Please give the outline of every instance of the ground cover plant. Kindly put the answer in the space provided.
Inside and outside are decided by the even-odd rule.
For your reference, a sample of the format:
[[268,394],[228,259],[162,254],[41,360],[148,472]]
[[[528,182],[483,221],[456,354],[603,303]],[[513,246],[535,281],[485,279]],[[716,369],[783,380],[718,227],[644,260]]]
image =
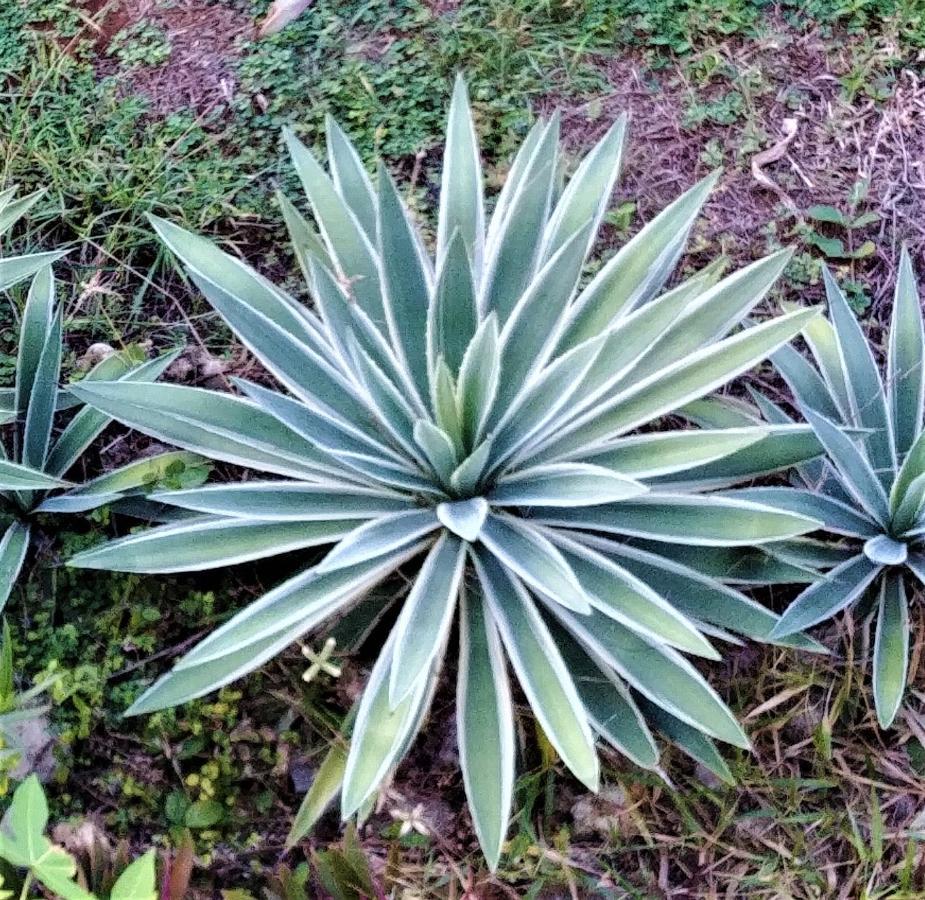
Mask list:
[[[623,111],[632,117],[623,173],[588,275],[682,192],[720,164],[724,170],[678,264],[678,282],[722,254],[734,269],[788,244],[797,248],[762,315],[783,299],[808,305],[825,301],[820,264],[828,262],[883,366],[901,240],[920,267],[923,236],[918,163],[925,145],[916,59],[923,35],[916,4],[879,0],[835,4],[741,2],[634,3],[337,2],[318,1],[272,39],[253,38],[267,3],[172,0],[136,3],[15,1],[0,8],[0,148],[5,182],[47,191],[8,237],[11,255],[69,246],[54,268],[68,315],[62,366],[67,384],[91,344],[149,344],[134,362],[186,343],[169,380],[227,389],[230,374],[261,382],[264,375],[179,270],[144,219],[149,210],[213,239],[307,303],[273,188],[297,198],[297,179],[278,143],[281,128],[291,124],[305,144],[322,155],[326,113],[344,122],[366,164],[383,155],[416,219],[434,239],[444,114],[455,70],[467,69],[483,154],[488,206],[507,175],[507,162],[537,117],[562,110],[563,166],[569,171]],[[922,889],[919,848],[923,761],[919,719],[921,615],[911,602],[908,697],[889,732],[879,730],[869,681],[873,647],[857,624],[867,610],[855,606],[812,632],[832,653],[804,654],[772,645],[717,643],[724,659],[696,666],[748,730],[753,752],[725,749],[735,787],[667,747],[661,756],[670,784],[600,745],[602,793],[595,798],[568,776],[515,690],[515,731],[521,768],[513,792],[513,826],[497,873],[489,875],[477,849],[459,778],[452,687],[444,682],[434,695],[432,717],[361,828],[342,838],[333,813],[318,820],[311,836],[286,850],[286,832],[306,787],[327,753],[336,763],[348,741],[340,722],[357,697],[384,631],[355,656],[348,622],[304,648],[294,647],[235,685],[174,710],[123,720],[121,714],[179,653],[312,558],[312,551],[190,576],[146,576],[60,568],[62,559],[128,527],[104,506],[85,515],[48,516],[7,605],[19,691],[52,678],[38,748],[26,746],[21,756],[47,778],[52,820],[87,873],[109,856],[113,874],[154,842],[177,873],[194,859],[191,895],[322,896],[350,888],[438,897],[452,895],[705,896],[914,896]],[[157,448],[111,427],[86,454],[76,483]],[[13,386],[25,281],[0,308],[0,374]],[[794,580],[807,561],[837,564],[845,548],[803,539],[785,547]],[[748,379],[794,415],[783,383],[766,368]],[[780,613],[800,590],[798,582],[754,595]],[[782,559],[759,555],[762,569],[785,573]],[[104,897],[112,881],[104,874],[90,886]],[[686,411],[713,428],[705,407]],[[733,589],[754,591],[746,576]]]

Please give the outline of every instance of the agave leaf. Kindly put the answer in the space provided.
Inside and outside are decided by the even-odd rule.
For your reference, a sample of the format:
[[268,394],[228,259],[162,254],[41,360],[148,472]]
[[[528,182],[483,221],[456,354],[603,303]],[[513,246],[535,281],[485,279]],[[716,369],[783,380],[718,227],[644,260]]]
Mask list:
[[865,455],[837,425],[810,409],[805,409],[804,414],[825,448],[840,477],[843,486],[871,517],[884,527],[889,523],[890,517],[889,501],[880,480]]
[[37,190],[30,194],[14,200],[16,188],[12,187],[6,190],[0,198],[0,236],[6,234],[20,219],[24,217],[46,192],[44,189]]
[[322,573],[334,571],[392,553],[417,541],[437,529],[440,523],[433,509],[426,509],[401,512],[379,517],[357,528],[338,543],[317,568]]
[[558,119],[554,119],[545,128],[524,168],[523,173],[506,203],[502,205],[500,197],[488,230],[479,307],[486,312],[495,312],[500,322],[504,324],[535,272],[543,230],[551,200],[556,162],[558,138]]
[[385,314],[393,347],[412,375],[413,380],[422,396],[427,396],[429,387],[426,329],[422,327],[428,316],[430,285],[429,263],[416,238],[415,231],[393,182],[384,165],[379,163],[378,229],[380,249],[381,278]]
[[602,466],[583,463],[557,463],[523,469],[507,476],[502,476],[487,497],[494,506],[530,506],[535,505],[573,507],[616,502],[636,497],[647,492],[648,488],[640,482]]
[[377,221],[376,196],[367,172],[354,146],[332,116],[326,114],[325,121],[326,141],[329,165],[333,182],[337,191],[351,211],[371,242],[375,242]]
[[772,354],[771,358],[775,366],[787,383],[798,405],[803,409],[811,409],[835,421],[839,420],[839,410],[824,380],[803,356],[792,347],[785,345]]
[[512,517],[489,514],[479,533],[479,540],[504,567],[508,569],[533,588],[560,604],[584,615],[592,610],[582,585],[563,556],[547,538],[537,530]]
[[626,377],[642,379],[663,369],[671,363],[712,344],[723,337],[763,300],[788,263],[792,254],[791,250],[781,250],[734,272],[712,287],[694,297]]
[[311,282],[310,265],[313,260],[320,261],[326,268],[332,268],[333,264],[320,238],[307,220],[287,197],[281,191],[277,191],[276,195],[294,252],[307,284]]
[[23,437],[22,462],[31,468],[40,469],[44,467],[50,443],[57,400],[62,352],[62,320],[60,312],[52,320],[46,334],[45,342],[35,370],[34,381],[29,395]]
[[68,486],[66,482],[47,474],[40,470],[6,460],[0,458],[0,490],[7,491],[30,490],[48,490]]
[[502,378],[498,387],[495,421],[499,412],[507,407],[533,375],[544,367],[554,351],[562,320],[578,281],[585,255],[589,229],[588,224],[569,238],[534,278],[510,313],[500,334]]
[[382,302],[377,255],[369,239],[345,200],[340,195],[313,155],[290,130],[284,130],[284,136],[293,164],[304,188],[329,255],[338,268],[338,274],[348,282],[352,293],[363,310],[379,328],[385,329],[385,315]]
[[489,505],[483,497],[476,497],[464,500],[440,503],[436,508],[437,517],[444,526],[462,539],[471,543],[478,539],[489,511]]
[[830,312],[840,350],[856,423],[870,430],[866,443],[872,465],[884,480],[892,477],[896,463],[892,429],[883,383],[867,339],[850,309],[847,300],[826,267],[823,272]]
[[555,613],[575,636],[609,665],[634,688],[674,716],[710,735],[733,745],[748,748],[750,743],[732,713],[694,667],[672,649],[645,640],[619,623],[599,612],[594,612],[585,617],[579,617],[558,608]]
[[18,521],[14,521],[7,526],[0,541],[0,611],[4,608],[21,570],[30,541],[31,531],[29,524]]
[[825,317],[821,316],[810,322],[804,330],[803,335],[815,359],[826,386],[839,414],[838,421],[852,421],[853,411],[851,392],[848,385],[837,334],[831,323]]
[[308,477],[342,472],[334,462],[274,416],[253,402],[226,394],[177,385],[117,382],[82,382],[71,386],[70,391],[83,401],[131,427],[154,438],[212,458],[262,471],[294,477]]
[[[426,337],[428,367],[430,372],[436,372],[438,358],[444,361],[451,375],[458,373],[466,349],[475,333],[478,324],[474,280],[465,241],[461,234],[457,232],[451,238],[442,259],[432,300],[428,309]],[[413,327],[419,327],[419,322],[414,322]]]
[[458,464],[454,442],[447,434],[427,420],[416,421],[414,428],[414,440],[423,452],[425,457],[442,484],[448,486]]
[[391,710],[407,698],[432,665],[436,655],[445,642],[455,609],[466,558],[466,544],[454,535],[444,531],[434,545],[421,567],[396,623],[395,648],[390,672],[389,689],[389,702]]
[[23,415],[27,410],[41,356],[46,344],[48,332],[53,320],[55,303],[55,282],[51,267],[48,265],[38,269],[30,287],[21,320],[16,369],[15,402],[14,409]]
[[328,521],[372,518],[414,508],[410,499],[382,488],[371,488],[333,481],[326,484],[277,481],[252,481],[236,484],[223,484],[151,494],[152,500],[205,514],[266,521]]
[[708,546],[731,546],[757,544],[793,537],[819,528],[821,523],[802,515],[727,496],[653,493],[626,502],[574,508],[534,507],[531,511],[531,518],[544,525],[571,527],[635,536],[667,542]]
[[[112,421],[110,417],[92,407],[84,406],[71,419],[51,446],[44,469],[51,474],[60,476],[69,470],[92,443]],[[117,354],[104,360],[116,359],[114,378],[120,381],[145,382],[155,382],[181,354],[182,348],[177,349],[129,369]],[[102,375],[103,363],[86,376],[86,380],[104,380]]]
[[34,275],[64,256],[69,251],[55,251],[0,259],[0,290],[6,290]]
[[471,258],[476,271],[481,270],[485,227],[482,174],[478,143],[470,111],[468,94],[464,80],[460,74],[456,79],[448,118],[446,144],[441,182],[437,244],[437,256],[439,261],[448,255],[456,233]]
[[722,429],[675,431],[642,434],[620,439],[599,450],[588,454],[583,461],[612,470],[628,477],[646,479],[669,475],[697,468],[719,460],[728,460],[731,454],[762,441],[770,432],[766,428],[747,427]]
[[497,627],[488,612],[481,591],[474,585],[461,595],[459,669],[457,681],[457,728],[461,770],[476,832],[491,869],[497,866],[509,820],[515,773],[515,741],[512,701],[506,666]]
[[475,492],[484,473],[492,450],[492,441],[490,437],[477,446],[474,451],[459,464],[450,477],[450,485],[459,496],[469,496]]
[[642,768],[655,769],[658,763],[658,749],[643,717],[625,685],[606,665],[600,664],[555,620],[550,619],[548,625],[569,671],[573,677],[576,688],[594,729],[612,746]]
[[484,552],[477,552],[474,558],[477,572],[493,619],[499,629],[502,641],[526,696],[546,735],[572,773],[590,789],[597,791],[599,776],[599,765],[590,728],[583,706],[554,641],[531,599],[519,582],[513,580],[501,565]]
[[680,720],[641,696],[637,701],[641,710],[666,737],[687,755],[710,771],[722,781],[730,785],[736,784],[734,778],[725,761],[718,751],[713,741],[697,729]]
[[727,492],[725,496],[755,502],[766,506],[785,510],[817,520],[825,526],[826,530],[854,537],[867,538],[881,533],[882,529],[872,518],[850,506],[824,494],[802,489],[782,487],[761,487],[740,489]]
[[644,582],[611,560],[577,541],[556,535],[556,542],[594,607],[645,637],[711,659],[720,658],[713,647],[699,632],[694,624],[678,612]]
[[[746,595],[707,575],[657,552],[606,539],[576,533],[575,539],[617,563],[622,568],[644,582],[650,591],[655,591],[674,610],[691,621],[707,623],[761,641],[769,641],[771,631],[779,617]],[[819,651],[824,649],[814,641],[801,634],[778,641],[786,645]],[[735,571],[727,566],[723,574],[735,577]]]
[[431,403],[436,423],[442,430],[450,436],[458,452],[462,453],[462,424],[460,418],[460,411],[457,404],[457,388],[453,377],[446,363],[442,358],[438,358],[432,385]]
[[908,609],[904,581],[901,574],[891,573],[882,579],[875,640],[873,667],[873,689],[878,720],[881,727],[885,729],[892,725],[901,703],[908,672],[910,634]]
[[540,447],[534,458],[538,461],[560,459],[571,454],[586,452],[596,441],[616,437],[707,393],[739,374],[749,369],[795,335],[818,311],[813,308],[778,317],[702,349],[620,393],[597,409],[589,411]]
[[560,353],[602,332],[625,310],[630,310],[654,295],[665,283],[681,254],[691,228],[707,196],[716,183],[717,175],[713,174],[700,182],[660,213],[614,255],[575,301],[572,314],[559,347]]
[[395,639],[391,635],[375,664],[360,702],[345,771],[341,802],[342,817],[346,819],[358,810],[398,762],[410,736],[418,722],[418,714],[428,694],[428,677],[422,677],[408,696],[393,708],[389,701],[389,670],[394,661]]
[[815,583],[800,594],[790,605],[772,631],[772,637],[782,637],[808,628],[831,617],[857,600],[878,575],[882,567],[860,554],[839,565],[828,574],[826,580]]
[[346,536],[362,524],[362,520],[338,520],[329,522],[269,521],[250,519],[209,517],[160,526],[123,537],[79,553],[67,561],[69,566],[117,571],[148,573],[168,573],[203,570],[228,566],[309,547],[330,544]]
[[895,295],[889,341],[887,381],[889,386],[892,418],[897,453],[902,457],[913,445],[921,432],[923,416],[925,412],[925,335],[917,285],[908,249],[903,246]]
[[583,253],[587,253],[596,236],[602,220],[610,201],[619,174],[625,138],[627,115],[622,113],[603,137],[586,155],[572,176],[557,203],[546,226],[540,258],[541,264],[553,258],[563,246],[590,223]]
[[894,515],[907,496],[912,484],[925,474],[925,438],[920,435],[912,445],[907,454],[892,485],[890,496],[890,509]]
[[907,488],[901,502],[893,513],[891,521],[891,528],[894,533],[904,534],[914,529],[917,524],[921,524],[921,516],[925,499],[925,474],[917,477]]
[[460,369],[457,390],[457,400],[464,444],[472,448],[479,440],[490,415],[498,390],[500,375],[500,355],[497,316],[491,314],[483,320],[465,352]]

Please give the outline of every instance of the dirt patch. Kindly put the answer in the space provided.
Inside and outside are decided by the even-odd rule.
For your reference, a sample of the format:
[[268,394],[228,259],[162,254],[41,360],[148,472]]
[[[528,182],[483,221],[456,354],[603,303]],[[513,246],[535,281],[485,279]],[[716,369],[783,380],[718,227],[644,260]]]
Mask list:
[[[876,250],[859,260],[828,259],[841,278],[857,279],[868,286],[875,316],[892,294],[900,243],[906,242],[920,266],[925,245],[925,89],[914,69],[901,70],[887,99],[847,98],[842,81],[852,64],[848,52],[814,34],[800,34],[784,27],[759,42],[731,42],[709,50],[709,63],[722,74],[694,81],[691,65],[650,72],[639,58],[624,57],[602,64],[611,92],[563,110],[564,141],[577,150],[597,139],[622,110],[631,115],[628,153],[618,200],[632,200],[637,204],[636,227],[647,221],[721,161],[724,175],[705,209],[705,220],[693,242],[715,256],[718,247],[738,266],[766,253],[773,241],[800,246],[804,214],[811,206],[825,204],[846,211],[853,187],[862,179],[869,179],[869,193],[861,208],[880,212],[880,219],[851,235],[855,245],[872,239]],[[729,124],[696,116],[711,107],[719,109],[730,90],[730,72],[750,86],[738,91],[744,107]],[[796,133],[780,158],[762,167],[776,188],[760,184],[751,171],[752,158],[781,141],[790,126]],[[561,98],[551,97],[543,112],[562,105]],[[822,289],[813,284],[807,297],[817,299]]]
[[[240,12],[208,0],[144,0],[92,0],[87,6],[95,35],[94,39],[99,55],[97,70],[102,75],[115,75],[124,80],[124,93],[141,95],[150,102],[152,113],[166,115],[181,109],[192,109],[203,115],[229,103],[236,88],[234,65],[241,41],[254,35],[254,22]],[[155,45],[145,54],[144,41]],[[133,40],[138,53],[133,53]]]

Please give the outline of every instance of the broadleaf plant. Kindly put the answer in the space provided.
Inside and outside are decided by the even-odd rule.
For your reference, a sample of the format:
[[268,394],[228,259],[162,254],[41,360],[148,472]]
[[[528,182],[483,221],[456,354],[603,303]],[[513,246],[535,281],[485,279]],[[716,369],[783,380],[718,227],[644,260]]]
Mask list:
[[[412,742],[426,715],[455,621],[459,640],[458,722],[461,763],[476,829],[491,866],[497,864],[511,806],[516,742],[509,665],[546,735],[566,766],[591,790],[598,786],[597,734],[645,769],[659,766],[650,724],[697,759],[730,777],[712,739],[749,746],[736,718],[682,653],[718,658],[708,636],[768,638],[777,618],[743,593],[659,548],[701,547],[707,562],[722,551],[748,567],[761,567],[752,545],[790,539],[818,526],[810,517],[706,492],[820,453],[809,426],[640,431],[753,367],[804,328],[817,313],[803,309],[737,331],[771,288],[789,257],[779,252],[723,279],[716,264],[662,292],[716,176],[707,177],[654,218],[585,284],[582,275],[618,175],[626,123],[617,121],[558,192],[558,119],[540,120],[526,138],[488,217],[477,142],[464,83],[459,80],[451,104],[434,257],[384,166],[373,182],[343,131],[328,122],[329,174],[292,132],[285,138],[314,215],[314,226],[287,200],[283,208],[317,313],[208,241],[159,218],[152,223],[196,285],[285,391],[238,379],[239,396],[174,385],[83,383],[72,390],[82,400],[159,440],[279,478],[156,494],[155,500],[198,514],[192,519],[129,535],[77,555],[71,565],[139,572],[174,572],[218,567],[295,550],[334,545],[321,561],[270,591],[203,640],[137,700],[129,712],[144,713],[197,698],[252,671],[320,624],[358,607],[370,624],[387,612],[389,601],[362,602],[370,588],[402,568],[413,582],[371,673],[356,715],[343,771],[341,810],[346,819],[365,807]],[[303,818],[314,821],[318,798],[333,795],[329,777]]]
[[[890,727],[900,709],[908,670],[910,637],[908,603],[925,579],[925,438],[922,431],[925,412],[925,343],[920,299],[910,257],[903,249],[887,346],[885,377],[881,375],[874,354],[842,291],[827,270],[824,274],[830,317],[814,319],[803,332],[815,366],[790,346],[774,355],[774,361],[826,452],[825,459],[798,466],[793,487],[767,487],[735,492],[737,496],[818,518],[829,532],[839,537],[837,563],[824,580],[812,584],[794,600],[772,631],[779,638],[811,627],[858,603],[874,610],[873,694],[878,721],[883,728]],[[788,420],[785,413],[761,395],[755,396],[766,418],[779,424]]]
[[[0,388],[0,610],[6,603],[26,557],[37,517],[63,512],[81,512],[118,502],[158,481],[164,475],[183,466],[201,466],[202,459],[186,452],[174,451],[133,462],[80,485],[65,479],[91,444],[113,420],[108,415],[83,403],[59,385],[63,343],[63,317],[57,302],[52,264],[64,254],[56,252],[0,258],[0,290],[6,290],[32,278],[21,314],[14,387]],[[158,379],[180,352],[175,351],[139,364],[129,352],[115,353],[101,361],[84,376],[84,380],[140,382]],[[35,204],[40,192],[17,200],[13,188],[0,192],[0,236],[9,229]]]

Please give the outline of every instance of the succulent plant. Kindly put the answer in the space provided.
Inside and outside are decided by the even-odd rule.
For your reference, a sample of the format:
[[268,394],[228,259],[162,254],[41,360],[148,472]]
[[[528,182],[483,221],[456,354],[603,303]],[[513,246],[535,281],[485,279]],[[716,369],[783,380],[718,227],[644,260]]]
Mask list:
[[367,626],[380,620],[403,592],[367,592],[399,569],[411,581],[359,704],[343,769],[342,814],[356,814],[406,752],[428,711],[454,622],[459,633],[458,732],[463,775],[479,839],[492,866],[497,863],[508,819],[515,771],[514,718],[509,663],[545,734],[567,767],[590,789],[598,787],[597,733],[642,767],[657,768],[658,752],[649,723],[721,775],[729,774],[711,739],[746,747],[748,740],[732,713],[682,652],[717,659],[708,635],[768,637],[777,617],[737,590],[672,557],[672,547],[722,551],[750,566],[755,545],[788,539],[818,526],[810,517],[706,491],[819,454],[818,443],[807,426],[645,430],[760,362],[805,327],[817,312],[803,309],[737,331],[770,289],[789,257],[779,252],[721,280],[716,264],[663,291],[715,176],[707,177],[658,215],[586,281],[584,273],[617,178],[626,128],[621,117],[559,188],[557,118],[539,121],[528,134],[488,217],[477,141],[464,84],[457,82],[450,111],[434,255],[382,163],[374,185],[346,135],[328,122],[329,175],[292,132],[286,141],[310,203],[316,228],[284,199],[283,209],[317,312],[209,242],[160,218],[153,225],[195,284],[283,389],[235,378],[240,395],[174,385],[83,383],[72,391],[91,406],[161,440],[274,477],[158,494],[156,500],[198,514],[192,519],[133,534],[77,555],[71,565],[141,572],[176,572],[224,566],[286,552],[333,545],[326,555],[243,610],[192,649],[131,707],[138,714],[197,698],[251,671],[312,630],[353,608]]

